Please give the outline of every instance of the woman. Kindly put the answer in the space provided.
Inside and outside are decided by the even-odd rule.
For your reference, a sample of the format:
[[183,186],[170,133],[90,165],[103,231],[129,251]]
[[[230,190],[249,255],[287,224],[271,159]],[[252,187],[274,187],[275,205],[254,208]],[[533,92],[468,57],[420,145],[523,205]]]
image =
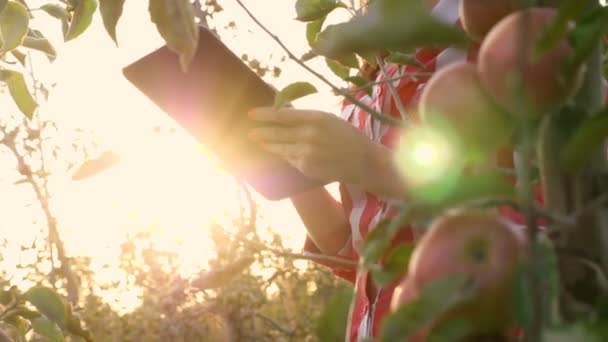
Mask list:
[[[357,262],[361,245],[367,234],[383,219],[397,214],[392,201],[407,199],[407,191],[393,162],[392,153],[399,135],[399,129],[381,123],[353,104],[345,102],[340,117],[327,113],[308,110],[260,108],[251,113],[253,119],[265,122],[281,123],[281,126],[259,128],[251,132],[251,138],[260,143],[268,150],[277,154],[308,176],[329,181],[340,182],[341,203],[334,200],[324,187],[290,198],[308,230],[305,251],[343,258]],[[356,290],[350,312],[347,340],[354,341],[378,335],[382,318],[388,313],[389,305],[395,284],[379,289],[375,287],[368,273],[327,264],[335,274],[354,283]],[[442,50],[424,48],[417,51],[416,58],[424,68],[412,66],[403,67],[387,64],[384,73],[377,70],[371,72],[373,78],[380,81],[413,72],[434,72],[450,63],[473,58],[471,53],[451,48]],[[380,83],[373,88],[371,97],[362,91],[356,94],[358,100],[367,104],[379,112],[386,113],[397,119],[401,117],[387,83]],[[404,78],[393,83],[408,113],[412,112],[427,78]],[[435,17],[458,26],[458,0],[424,1]],[[410,226],[403,228],[395,243],[415,243],[415,238]]]

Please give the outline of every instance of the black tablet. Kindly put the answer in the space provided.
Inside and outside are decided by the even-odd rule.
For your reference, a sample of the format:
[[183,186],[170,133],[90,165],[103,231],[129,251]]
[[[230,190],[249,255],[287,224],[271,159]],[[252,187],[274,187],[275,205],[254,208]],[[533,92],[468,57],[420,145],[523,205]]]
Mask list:
[[218,156],[228,171],[240,177],[266,198],[272,200],[279,200],[325,184],[319,181],[307,178],[297,170],[276,156],[263,150],[247,138],[248,130],[260,124],[249,119],[247,114],[250,109],[261,106],[270,106],[274,103],[275,89],[266,83],[208,29],[201,27],[198,48],[188,72],[184,73],[181,69],[178,55],[165,46],[156,50],[124,68],[123,73],[131,83],[202,143]]

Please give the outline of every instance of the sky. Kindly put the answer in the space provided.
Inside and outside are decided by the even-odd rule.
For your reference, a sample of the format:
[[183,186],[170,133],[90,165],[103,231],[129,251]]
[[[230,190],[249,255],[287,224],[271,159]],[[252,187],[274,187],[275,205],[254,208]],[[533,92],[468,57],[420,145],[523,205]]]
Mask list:
[[[184,275],[196,273],[210,256],[213,247],[206,228],[213,219],[237,213],[237,190],[231,176],[215,164],[212,151],[208,151],[122,77],[122,68],[164,44],[148,16],[147,1],[126,1],[123,17],[117,26],[118,48],[105,32],[98,12],[88,31],[77,39],[66,43],[62,42],[59,22],[40,13],[32,24],[44,32],[58,50],[58,59],[50,64],[37,55],[31,55],[36,77],[48,84],[56,83],[48,102],[41,104],[40,116],[55,119],[65,131],[78,128],[88,131],[103,150],[113,150],[121,156],[121,162],[111,169],[91,179],[77,182],[71,181],[69,174],[53,174],[53,209],[58,218],[60,232],[70,255],[90,256],[99,277],[110,280],[119,275],[102,271],[103,265],[115,265],[121,243],[127,234],[143,231],[150,231],[158,247],[178,252]],[[259,29],[233,0],[226,0],[221,3],[225,11],[218,16],[219,23],[236,22],[238,29],[234,32],[220,31],[224,41],[238,56],[244,53],[282,68],[283,72],[279,78],[265,78],[278,89],[292,82],[306,80],[316,85],[320,93],[294,102],[295,107],[316,109],[337,113],[340,100],[329,92],[329,88],[310,76],[293,62],[279,62],[285,54],[273,40]],[[4,218],[0,222],[0,236],[4,236],[10,241],[5,266],[27,261],[19,252],[18,245],[30,243],[33,236],[43,228],[40,212],[30,188],[12,185],[17,175],[11,167],[1,167],[0,172],[0,202]],[[299,56],[306,52],[305,24],[295,21],[294,1],[278,0],[249,0],[244,2],[259,19]],[[297,250],[305,236],[305,229],[289,201],[270,202],[256,194],[265,223],[282,235],[288,246]],[[320,59],[309,64],[338,83]],[[345,19],[345,11],[329,17],[328,23]],[[7,95],[1,95],[0,104],[3,108],[12,108]],[[0,151],[0,166],[15,161]],[[47,1],[29,1],[31,8]],[[327,187],[337,196],[336,184]],[[177,130],[176,134],[166,133],[171,126]],[[152,129],[157,125],[162,128],[160,134]],[[70,136],[59,136],[69,144]]]

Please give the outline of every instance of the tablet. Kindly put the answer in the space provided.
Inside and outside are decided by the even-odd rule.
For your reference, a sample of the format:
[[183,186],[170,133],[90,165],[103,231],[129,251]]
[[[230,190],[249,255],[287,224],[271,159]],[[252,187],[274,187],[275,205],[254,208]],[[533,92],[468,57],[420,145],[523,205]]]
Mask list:
[[130,82],[218,157],[228,171],[243,179],[265,198],[272,200],[279,200],[326,184],[317,180],[307,178],[303,174],[275,155],[265,151],[247,138],[248,132],[251,128],[261,125],[250,119],[247,114],[251,108],[273,105],[276,90],[265,82],[225,45],[208,29],[200,27],[198,49],[186,74],[181,69],[178,55],[165,46],[154,51],[124,68],[123,73],[126,78]]

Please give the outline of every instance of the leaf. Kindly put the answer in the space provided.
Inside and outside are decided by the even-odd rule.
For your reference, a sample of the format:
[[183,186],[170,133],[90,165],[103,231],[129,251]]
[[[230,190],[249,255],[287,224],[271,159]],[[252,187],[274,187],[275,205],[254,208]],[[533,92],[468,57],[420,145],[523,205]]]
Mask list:
[[90,342],[88,341],[93,341],[93,338],[90,331],[87,330],[82,327],[82,323],[80,318],[79,317],[75,315],[71,315],[68,323],[67,330],[72,334],[76,336],[82,337],[85,341]]
[[336,58],[336,62],[337,61],[343,65],[343,66],[355,69],[359,69],[359,62],[356,56],[356,54],[352,53],[351,54],[347,54],[343,56]]
[[208,271],[204,273],[192,282],[192,286],[202,289],[209,289],[222,287],[250,266],[255,261],[253,257],[244,257],[220,269]]
[[533,309],[532,305],[533,301],[532,294],[529,284],[526,278],[527,265],[522,263],[518,268],[515,274],[515,281],[513,289],[514,294],[512,304],[515,323],[526,330],[528,330],[531,326],[533,318]]
[[387,63],[391,63],[403,65],[411,65],[416,66],[422,68],[424,67],[413,55],[400,52],[391,52],[385,59]]
[[352,289],[342,289],[333,296],[324,306],[323,310],[319,316],[316,325],[316,334],[320,342],[321,341],[344,341],[347,328],[347,324],[349,308],[351,304],[353,293]]
[[337,61],[327,58],[325,58],[326,62],[327,65],[332,72],[337,76],[342,79],[345,79],[349,77],[350,69],[349,67],[344,66],[340,63]]
[[551,24],[545,30],[535,47],[534,56],[538,57],[549,50],[555,47],[559,42],[567,33],[569,23],[577,17],[587,6],[584,2],[574,1],[562,1],[559,7],[558,14]]
[[198,43],[199,30],[195,21],[195,13],[192,5],[189,0],[150,0],[149,5],[149,10],[152,21],[156,24],[158,31],[166,42],[168,47],[173,51],[179,54],[183,72],[186,72],[196,51]]
[[[21,317],[16,315],[11,315],[13,316],[7,317],[4,320],[5,322],[10,324],[16,328],[21,335],[21,336],[25,336],[28,330],[28,325],[26,321]],[[0,341],[2,341],[1,338]]]
[[100,11],[104,25],[105,29],[116,44],[118,44],[116,33],[117,24],[121,16],[122,16],[125,0],[99,0],[99,5]]
[[287,86],[280,91],[276,94],[275,99],[274,106],[279,107],[284,105],[290,103],[290,102],[317,92],[317,89],[313,85],[308,82],[296,82]]
[[18,2],[13,1],[9,1],[2,12],[0,12],[0,40],[2,44],[0,46],[0,54],[14,49],[21,45],[22,42],[28,31],[29,21],[29,17],[27,8]]
[[576,27],[570,35],[570,40],[574,46],[574,54],[568,60],[565,67],[565,80],[569,80],[575,77],[576,73],[579,68],[587,59],[596,47],[598,42],[602,36],[608,29],[608,7],[597,7],[589,14],[577,22]]
[[97,158],[88,160],[83,163],[72,176],[72,180],[80,180],[92,177],[110,168],[116,164],[120,161],[120,157],[112,151],[106,151]]
[[412,207],[407,207],[409,208],[402,209],[396,217],[384,220],[370,231],[366,237],[360,253],[363,261],[363,266],[368,268],[378,262],[389,246],[391,241],[397,234],[402,227],[408,220],[412,211]]
[[66,38],[69,30],[69,25],[68,14],[67,10],[63,7],[59,5],[55,4],[45,4],[39,8],[44,11],[51,16],[61,21],[62,26],[62,30],[64,39]]
[[457,341],[463,341],[467,336],[471,336],[471,334],[474,330],[475,326],[472,322],[462,319],[457,318],[446,321],[436,327],[434,327],[427,339],[430,342]]
[[68,41],[72,40],[80,36],[90,25],[92,21],[93,16],[97,8],[97,4],[96,0],[77,0],[72,19],[67,33],[64,40]]
[[463,45],[469,41],[463,32],[452,26],[442,22],[432,16],[415,0],[376,0],[370,5],[368,13],[362,16],[356,16],[348,22],[329,26],[319,34],[314,49],[318,54],[331,58],[337,58],[345,54],[354,52],[359,54],[386,49],[406,49],[432,45],[437,46]]
[[49,342],[63,342],[64,338],[62,333],[58,326],[53,322],[47,319],[40,317],[42,318],[37,318],[31,321],[33,330],[37,333],[47,338],[48,338]]
[[46,38],[40,38],[28,37],[26,36],[21,46],[28,48],[36,50],[42,52],[47,56],[50,61],[55,61],[57,54],[54,48]]
[[324,22],[326,18],[325,16],[322,17],[314,21],[309,22],[306,26],[306,36],[309,46],[313,47],[316,41],[317,36],[321,30]]
[[344,79],[346,80],[346,81],[355,85],[361,88],[361,87],[365,87],[369,88],[373,87],[370,84],[370,80],[364,77],[360,76],[351,76]]
[[585,120],[573,133],[564,146],[561,153],[561,164],[564,170],[568,172],[572,172],[583,166],[597,151],[608,136],[608,108],[604,108],[601,112],[594,115]]
[[19,62],[22,66],[25,66],[26,64],[26,55],[20,51],[16,49],[15,49],[11,51],[11,53]]
[[0,70],[0,81],[5,82],[8,86],[10,94],[20,110],[28,119],[31,119],[38,105],[30,93],[25,82],[25,80],[22,74],[16,71],[8,70]]
[[40,317],[41,315],[39,312],[31,310],[24,306],[18,306],[16,309],[16,313],[24,318],[29,319],[34,319]]
[[68,316],[68,309],[62,298],[52,289],[41,286],[37,286],[32,288],[31,288],[23,294],[23,298],[28,301],[34,306],[51,321],[57,324],[62,329],[66,327]]
[[580,322],[578,322],[567,326],[553,327],[549,327],[543,330],[542,339],[543,341],[558,342],[598,342],[603,341],[601,338],[592,332]]
[[343,4],[335,0],[297,0],[295,6],[297,17],[296,15],[296,20],[307,22],[314,21],[327,16],[331,12],[335,9],[339,7],[345,7]]
[[467,278],[462,275],[452,275],[446,277],[440,278],[433,281],[423,288],[418,298],[410,303],[402,306],[394,313],[385,318],[381,327],[381,332],[379,341],[385,342],[403,340],[417,332],[419,328],[432,322],[432,321],[463,301],[467,299],[467,292],[465,286],[467,282]]
[[408,245],[400,244],[391,251],[381,267],[371,269],[373,281],[380,287],[383,287],[391,283],[403,275],[407,273],[408,266],[411,255],[414,249],[414,245]]

